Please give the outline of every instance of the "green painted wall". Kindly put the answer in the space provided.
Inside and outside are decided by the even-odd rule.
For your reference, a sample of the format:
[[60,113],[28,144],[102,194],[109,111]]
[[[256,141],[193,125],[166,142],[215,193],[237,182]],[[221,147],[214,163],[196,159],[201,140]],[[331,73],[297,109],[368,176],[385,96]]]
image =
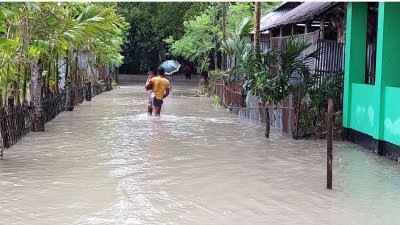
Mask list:
[[384,116],[383,123],[384,127],[383,134],[383,139],[396,145],[400,145],[400,88],[396,87],[385,87],[385,96],[386,98],[384,106]]
[[351,107],[351,122],[349,127],[353,129],[357,130],[366,134],[372,135],[374,130],[377,125],[377,121],[375,118],[375,99],[371,98],[366,98],[365,93],[374,93],[374,86],[365,84],[353,84],[352,87],[353,93],[352,91],[351,102],[352,102]]
[[365,66],[366,48],[366,40],[367,18],[367,3],[352,2],[347,4],[347,12],[346,35],[346,44],[345,71],[344,86],[343,107],[343,127],[349,127],[350,125],[352,112],[351,107],[352,84],[355,83],[364,83]]
[[366,3],[350,2],[347,7],[347,26],[345,70],[343,117],[343,126],[370,135],[376,139],[383,140],[400,146],[400,37],[400,25],[399,21],[400,11],[400,2],[380,2],[378,16],[378,30],[376,72],[376,80],[375,85],[364,84],[366,43],[365,39],[366,35]]
[[376,94],[379,95],[381,100],[377,106],[377,108],[380,112],[380,124],[375,135],[377,137],[383,138],[384,134],[385,126],[384,120],[385,110],[396,110],[393,108],[397,105],[389,102],[390,106],[385,106],[386,93],[385,89],[387,86],[400,87],[400,46],[399,38],[400,36],[399,23],[400,7],[400,3],[396,2],[382,2],[379,4],[378,21],[377,60],[376,63],[376,88],[377,86]]

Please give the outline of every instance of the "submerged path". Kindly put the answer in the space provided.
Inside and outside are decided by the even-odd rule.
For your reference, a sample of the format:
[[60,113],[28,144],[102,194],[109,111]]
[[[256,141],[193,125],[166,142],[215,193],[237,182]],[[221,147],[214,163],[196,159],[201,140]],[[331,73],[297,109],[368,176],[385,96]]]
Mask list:
[[356,145],[340,142],[334,144],[334,190],[327,190],[325,173],[326,160],[325,141],[294,140],[273,130],[270,140],[263,138],[263,125],[232,114],[220,107],[214,106],[212,98],[194,97],[197,83],[180,80],[174,83],[172,96],[166,99],[161,118],[146,116],[146,94],[143,87],[146,79],[142,76],[124,76],[120,89],[104,93],[81,105],[72,112],[64,112],[47,125],[45,132],[29,134],[13,147],[5,151],[5,160],[0,161],[0,224],[208,224],[400,224],[400,166],[395,162],[380,158]]

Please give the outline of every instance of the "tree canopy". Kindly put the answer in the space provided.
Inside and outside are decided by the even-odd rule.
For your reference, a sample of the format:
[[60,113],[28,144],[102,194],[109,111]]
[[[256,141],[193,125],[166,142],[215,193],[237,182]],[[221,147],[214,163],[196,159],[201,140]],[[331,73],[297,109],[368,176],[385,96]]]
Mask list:
[[[165,39],[165,42],[170,45],[171,53],[175,56],[180,56],[187,60],[194,61],[200,66],[201,70],[207,70],[212,64],[214,68],[221,68],[221,47],[223,44],[222,25],[223,27],[222,16],[222,11],[223,3],[209,3],[199,14],[184,21],[184,33],[180,39],[176,39],[176,37],[171,36]],[[233,34],[236,32],[235,27],[240,24],[243,18],[249,18],[249,24],[253,23],[252,18],[254,7],[254,3],[230,3],[227,8],[227,29],[228,33]],[[263,11],[265,12],[276,4],[274,3],[263,3]],[[249,29],[248,32],[244,35],[249,35]]]
[[209,3],[196,2],[155,2],[151,3],[137,2],[120,2],[118,5],[118,12],[125,17],[126,21],[131,25],[128,35],[128,41],[124,48],[125,64],[122,69],[123,72],[132,73],[156,68],[160,62],[159,55],[162,50],[166,48],[163,40],[167,37],[171,36],[177,39],[183,35],[184,31],[184,21],[191,18],[200,12]]
[[89,63],[93,66],[101,65],[117,66],[122,64],[123,56],[119,53],[122,51],[121,47],[125,39],[124,33],[128,25],[122,17],[116,13],[116,3],[88,3],[64,2],[60,3],[50,2],[37,3],[23,2],[14,3],[0,3],[0,66],[1,82],[0,89],[4,97],[7,97],[12,81],[18,82],[21,91],[25,96],[26,90],[27,71],[32,70],[33,76],[47,76],[47,88],[49,88],[49,83],[55,86],[58,79],[58,68],[57,64],[60,58],[64,57],[69,58],[75,53],[85,51],[90,53]]

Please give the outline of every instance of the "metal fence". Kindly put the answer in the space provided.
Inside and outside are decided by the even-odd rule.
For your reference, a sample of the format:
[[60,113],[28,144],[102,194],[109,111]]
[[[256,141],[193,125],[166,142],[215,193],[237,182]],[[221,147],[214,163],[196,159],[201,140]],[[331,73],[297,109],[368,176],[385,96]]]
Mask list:
[[317,40],[317,49],[320,49],[320,54],[315,60],[315,67],[314,74],[316,78],[316,81],[314,85],[314,89],[318,89],[323,81],[327,79],[330,74],[340,73],[344,71],[344,63],[345,43],[339,43],[335,41],[327,40]]
[[[0,107],[0,145],[0,158],[3,158],[4,149],[9,148],[18,142],[21,138],[32,130],[33,112],[33,106],[26,101],[20,105],[14,106],[13,99],[9,102],[9,106]],[[53,93],[46,95],[43,99],[43,112],[44,120],[46,123],[54,119],[59,114],[65,110],[66,100],[66,94],[65,90],[62,90],[58,93]],[[78,86],[76,87],[72,87],[73,90],[71,94],[73,98],[74,106],[81,104],[84,100],[87,92],[87,86]],[[105,91],[111,90],[111,83],[108,85],[93,85],[92,97],[93,97]]]

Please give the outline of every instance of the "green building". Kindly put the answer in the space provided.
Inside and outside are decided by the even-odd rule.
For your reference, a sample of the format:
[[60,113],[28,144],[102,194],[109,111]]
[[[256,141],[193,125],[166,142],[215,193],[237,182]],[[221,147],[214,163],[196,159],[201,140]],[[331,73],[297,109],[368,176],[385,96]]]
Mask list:
[[400,28],[400,3],[396,2],[381,2],[377,3],[377,15],[376,48],[375,77],[373,84],[366,81],[367,35],[369,19],[370,3],[354,2],[349,2],[347,6],[346,43],[345,71],[344,84],[343,109],[343,123],[345,138],[371,148],[377,153],[381,155],[385,155],[391,158],[398,158],[400,155]]

